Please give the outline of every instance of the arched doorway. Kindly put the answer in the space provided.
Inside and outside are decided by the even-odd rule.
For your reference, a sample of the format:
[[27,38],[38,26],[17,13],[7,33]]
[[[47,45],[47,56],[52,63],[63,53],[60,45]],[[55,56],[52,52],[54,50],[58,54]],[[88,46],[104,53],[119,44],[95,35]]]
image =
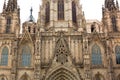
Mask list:
[[57,70],[53,72],[51,72],[53,73],[49,75],[45,80],[80,80],[78,79],[77,78],[74,74],[75,73],[70,72],[70,71],[63,68],[61,68]]

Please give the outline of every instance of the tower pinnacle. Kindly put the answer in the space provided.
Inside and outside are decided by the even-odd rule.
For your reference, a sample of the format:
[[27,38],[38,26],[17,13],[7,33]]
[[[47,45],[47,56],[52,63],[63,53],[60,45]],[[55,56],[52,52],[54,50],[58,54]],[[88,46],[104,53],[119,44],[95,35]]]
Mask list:
[[30,22],[34,22],[35,21],[33,15],[32,16],[33,10],[31,6],[30,13],[29,20]]
[[6,0],[4,2],[3,8],[3,12],[5,12],[6,6]]
[[116,6],[119,10],[119,5],[118,0],[116,0]]
[[116,8],[114,0],[105,0],[105,9],[106,7],[109,11],[116,10]]

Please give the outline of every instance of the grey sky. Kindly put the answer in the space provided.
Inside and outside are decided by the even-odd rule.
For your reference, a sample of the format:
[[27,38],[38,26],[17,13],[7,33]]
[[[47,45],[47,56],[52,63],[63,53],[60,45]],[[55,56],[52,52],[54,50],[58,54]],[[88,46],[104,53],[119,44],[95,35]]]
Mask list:
[[[85,14],[86,19],[96,19],[101,20],[102,14],[102,5],[104,5],[104,0],[80,0],[80,4],[82,4],[83,10]],[[39,10],[39,6],[40,6],[42,0],[18,0],[18,3],[20,7],[21,13],[21,22],[23,22],[27,20],[30,14],[30,8],[33,7],[33,15],[35,18],[36,21],[37,19]],[[3,7],[4,0],[0,0],[0,13],[2,11],[2,7]],[[120,0],[118,0],[119,2],[120,4]]]

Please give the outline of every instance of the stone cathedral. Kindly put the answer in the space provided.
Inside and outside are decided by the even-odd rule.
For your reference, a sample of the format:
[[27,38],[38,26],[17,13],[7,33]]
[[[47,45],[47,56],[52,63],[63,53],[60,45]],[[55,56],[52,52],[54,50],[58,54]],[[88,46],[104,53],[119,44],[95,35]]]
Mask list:
[[8,2],[5,1],[3,5],[3,9],[0,15],[0,80],[120,80],[120,13],[119,4],[117,0],[104,0],[104,6],[101,6],[102,12],[102,21],[94,20],[86,20],[80,4],[80,0],[42,0],[42,4],[39,9],[37,22],[36,23],[32,14],[33,9],[31,8],[30,12],[29,20],[24,22],[21,30],[20,9],[18,6],[17,0],[8,0]]

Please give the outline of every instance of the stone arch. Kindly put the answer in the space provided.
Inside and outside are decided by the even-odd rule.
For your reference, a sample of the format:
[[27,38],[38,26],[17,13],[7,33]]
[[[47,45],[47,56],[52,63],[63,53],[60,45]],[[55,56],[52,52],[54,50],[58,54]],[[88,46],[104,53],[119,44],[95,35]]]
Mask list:
[[0,76],[0,80],[8,80],[6,76],[3,74],[1,75]]
[[94,80],[105,80],[103,75],[98,72],[96,75],[95,73]]
[[0,63],[0,65],[5,66],[9,65],[8,64],[9,52],[9,48],[6,46],[5,45],[2,49],[1,54],[0,60],[1,58]]
[[30,79],[29,75],[25,72],[21,77],[20,80],[30,80]]
[[96,44],[95,43],[92,47],[92,53],[91,51],[92,55],[92,64],[95,65],[101,65],[102,63],[101,50],[100,46]]
[[[92,58],[92,48],[95,44],[99,46],[101,51],[101,54],[102,64],[98,66],[101,66],[106,65],[107,61],[106,63],[105,52],[105,46],[99,41],[94,41],[90,43],[89,46],[89,50],[90,58]],[[89,60],[92,61],[92,59]],[[91,63],[92,65],[92,62]]]
[[[24,40],[25,41],[24,45],[23,43],[21,44],[19,44],[19,48],[18,53],[19,51],[18,57],[19,55],[18,60],[18,66],[25,67],[29,67],[33,66],[33,60],[34,48],[33,44]],[[22,54],[23,56],[23,49],[26,50],[25,48],[29,49],[27,51],[28,54],[29,52],[28,58],[25,58],[28,60],[29,58],[29,62],[30,64],[29,65],[25,64],[26,65],[22,65],[23,63],[22,64],[23,59]],[[26,51],[25,50],[25,52],[26,52]]]
[[24,45],[26,46],[23,46],[22,51],[22,56],[21,54],[22,60],[22,66],[30,66],[31,64],[31,51],[29,46],[28,45]]
[[76,5],[75,1],[72,1],[72,20],[75,24],[77,22],[76,9]]
[[56,70],[49,75],[48,74],[48,78],[47,76],[45,80],[80,80],[74,75],[75,74],[70,71],[64,68],[60,68]]

